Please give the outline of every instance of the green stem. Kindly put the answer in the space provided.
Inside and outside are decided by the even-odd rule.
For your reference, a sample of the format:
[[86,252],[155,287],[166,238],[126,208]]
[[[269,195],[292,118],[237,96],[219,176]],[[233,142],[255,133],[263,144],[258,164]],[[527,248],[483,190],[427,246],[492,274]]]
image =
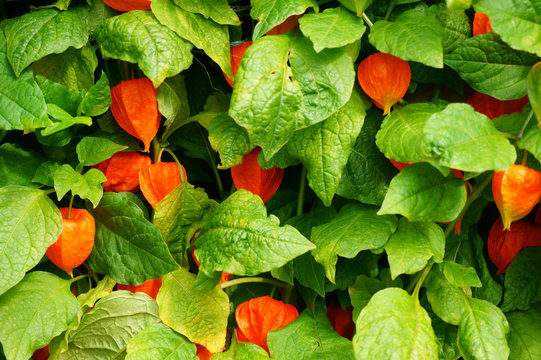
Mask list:
[[528,156],[528,151],[526,150],[524,150],[523,157],[521,163],[521,165],[524,165],[522,166],[526,165],[527,160]]
[[199,127],[200,133],[206,149],[209,159],[211,162],[211,168],[215,177],[218,188],[220,193],[224,193],[224,188],[218,171],[217,169],[217,165],[215,161],[215,153],[209,147],[208,137],[205,137],[201,130],[201,127]]
[[437,84],[439,85],[435,85],[434,89],[434,93],[433,96],[432,101],[438,100],[441,92],[441,85]]
[[427,266],[424,269],[416,283],[415,288],[413,292],[413,294],[417,299],[418,297],[421,286],[425,279],[428,274],[432,268],[434,264],[435,263],[432,263]]
[[88,274],[84,274],[71,279],[70,281],[70,285],[71,284],[80,280],[86,278],[90,276],[90,273],[86,273]]
[[94,280],[98,285],[99,279],[97,275],[89,266],[86,262],[83,262],[84,267],[85,267],[93,280]]
[[521,139],[525,130],[528,125],[530,121],[533,116],[533,110],[531,110],[528,116],[519,133],[517,136],[518,139]]
[[163,150],[172,156],[177,165],[178,166],[182,181],[183,182],[187,181],[186,180],[184,173],[184,172],[182,169],[182,167],[179,160],[172,150],[171,150],[167,148],[163,148]]
[[71,196],[69,204],[68,209],[67,219],[71,219],[71,212],[73,204],[74,199],[74,195],[72,193],[72,196]]
[[243,277],[245,278],[240,278],[232,280],[229,281],[221,284],[220,285],[222,289],[233,286],[246,283],[265,283],[270,284],[277,287],[286,287],[291,285],[289,285],[276,280],[260,277]]
[[298,216],[302,214],[303,212],[304,201],[306,184],[306,178],[307,170],[305,166],[302,166],[299,188],[297,207],[297,210],[296,215]]
[[387,10],[384,20],[387,21],[390,15],[396,4],[396,0],[391,0],[391,1]]
[[363,12],[362,17],[369,27],[372,27],[373,25],[372,21],[369,19],[367,15]]
[[160,145],[160,144],[156,138],[154,138],[151,143],[151,151],[153,158],[153,163],[156,163],[160,161],[161,155],[163,151],[163,150]]

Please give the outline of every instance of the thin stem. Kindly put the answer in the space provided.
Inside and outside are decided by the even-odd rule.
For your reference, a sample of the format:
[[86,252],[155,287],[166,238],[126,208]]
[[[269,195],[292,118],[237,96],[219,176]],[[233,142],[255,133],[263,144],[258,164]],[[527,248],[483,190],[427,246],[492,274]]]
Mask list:
[[71,284],[85,278],[89,277],[91,275],[88,273],[86,274],[84,274],[71,279],[70,281],[70,285]]
[[369,19],[367,15],[363,12],[362,15],[362,17],[369,27],[372,27],[373,25],[372,21]]
[[157,163],[160,161],[163,150],[160,145],[160,144],[156,138],[154,138],[151,143],[151,151],[153,155],[153,163]]
[[163,150],[172,156],[177,165],[178,166],[181,177],[182,182],[185,182],[186,180],[182,167],[179,160],[172,150],[171,150],[167,148],[163,148]]
[[389,17],[396,4],[396,0],[391,0],[391,1],[388,8],[384,19],[385,21],[388,20]]
[[432,268],[434,264],[435,263],[432,263],[425,267],[418,280],[416,283],[415,288],[413,292],[413,295],[418,298],[418,293],[419,295],[420,288],[426,277]]
[[220,285],[222,289],[233,286],[246,283],[265,283],[270,284],[277,287],[285,287],[289,286],[289,285],[276,280],[260,277],[243,277],[245,278],[240,278],[232,280],[229,281],[221,284]]
[[533,110],[531,110],[519,133],[517,136],[518,139],[521,139],[525,130],[528,125],[530,121],[533,116]]
[[72,196],[71,196],[69,204],[68,209],[67,219],[71,219],[71,213],[74,199],[74,195],[72,193]]
[[209,147],[208,137],[205,137],[201,130],[201,127],[199,127],[199,131],[203,141],[205,144],[205,148],[209,157],[209,159],[211,162],[211,168],[215,177],[218,188],[221,194],[224,190],[224,189],[219,173],[217,169],[217,165],[215,161],[215,154]]
[[300,182],[299,185],[299,189],[297,206],[297,210],[296,215],[298,216],[302,214],[303,212],[304,201],[306,184],[306,178],[307,170],[305,166],[302,167]]
[[435,85],[434,89],[434,93],[433,96],[432,101],[438,100],[441,92],[441,85],[437,84],[439,85]]
[[528,151],[526,150],[524,150],[523,157],[521,162],[521,166],[522,165],[524,166],[526,164],[528,156]]
[[99,281],[99,279],[97,275],[90,267],[86,262],[83,262],[84,267],[86,268],[88,272],[91,276],[94,281],[95,281],[97,285]]

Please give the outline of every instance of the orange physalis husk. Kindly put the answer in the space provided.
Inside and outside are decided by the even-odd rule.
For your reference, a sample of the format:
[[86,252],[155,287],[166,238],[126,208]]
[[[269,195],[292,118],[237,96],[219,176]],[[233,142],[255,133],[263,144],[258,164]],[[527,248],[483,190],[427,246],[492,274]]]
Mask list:
[[199,359],[200,360],[207,360],[211,359],[214,354],[215,353],[212,353],[205,347],[199,344],[195,344],[196,346],[196,351],[197,349],[196,355]]
[[151,164],[151,160],[149,156],[140,154],[133,151],[128,151],[124,152],[117,152],[110,158],[101,162],[93,167],[104,173],[107,179],[103,188],[105,192],[125,192],[136,191],[139,186],[139,172],[142,167],[146,167]]
[[262,148],[256,148],[244,156],[241,164],[231,168],[231,173],[233,181],[237,189],[245,189],[261,197],[265,204],[270,198],[276,192],[280,185],[284,174],[284,169],[275,167],[271,169],[263,169],[259,164],[257,158]]
[[488,16],[486,14],[482,13],[476,12],[474,16],[473,25],[473,36],[484,34],[489,32],[493,30],[490,24],[490,20]]
[[104,0],[105,4],[114,9],[119,11],[126,12],[134,10],[151,10],[151,0]]
[[85,209],[71,209],[71,218],[67,218],[68,212],[68,208],[59,208],[63,221],[63,229],[57,241],[48,248],[46,252],[47,257],[57,266],[65,271],[72,276],[72,270],[80,265],[87,259],[93,248],[95,232],[95,221],[91,214]]
[[494,173],[492,181],[492,191],[495,202],[500,212],[504,227],[506,230],[510,229],[511,223],[528,215],[533,208],[538,202],[541,197],[541,173],[535,170],[522,165],[515,164],[503,171],[498,171]]
[[[231,68],[233,77],[235,77],[241,62],[243,56],[246,50],[253,42],[251,41],[246,41],[238,45],[231,47],[230,51],[231,55]],[[230,79],[225,73],[223,73],[224,77],[231,87],[234,87],[234,80]]]
[[32,356],[32,360],[48,360],[50,356],[48,345],[35,351]]
[[541,246],[541,226],[532,224],[525,221],[519,221],[512,223],[509,230],[505,230],[501,219],[497,219],[490,230],[487,244],[489,256],[491,260],[498,268],[498,275],[505,272],[514,258],[524,247]]
[[257,345],[263,348],[268,352],[267,339],[268,332],[285,327],[299,316],[297,309],[292,305],[283,303],[282,301],[275,300],[268,296],[265,296],[252,299],[241,304],[236,308],[235,315],[237,326],[237,340],[240,342],[249,342]]
[[[182,178],[177,163],[173,162],[160,162],[141,168],[139,175],[139,182],[141,190],[145,198],[151,205],[154,208],[158,202],[166,196],[179,185],[181,184]],[[185,180],[187,177],[185,169],[181,166]]]
[[529,101],[527,95],[519,99],[503,101],[479,92],[475,92],[469,96],[467,103],[472,106],[474,110],[485,115],[491,119],[493,119],[500,116],[517,112],[521,112],[524,107]]
[[283,34],[289,31],[295,30],[297,27],[299,18],[304,14],[300,14],[298,15],[293,15],[289,17],[282,23],[276,26],[267,32],[266,31],[266,35],[278,35]]
[[409,64],[405,61],[395,56],[384,53],[376,53],[369,56],[360,63],[357,72],[359,82],[363,90],[372,100],[376,106],[384,111],[384,116],[390,112],[390,108],[403,97],[408,89],[411,78],[411,72]]
[[139,285],[135,286],[133,285],[129,285],[117,284],[117,290],[125,290],[129,291],[133,293],[137,292],[141,292],[145,293],[154,299],[155,299],[162,284],[162,278],[157,278],[159,279],[154,279],[148,280]]
[[344,309],[338,304],[333,303],[327,306],[326,315],[334,329],[337,333],[343,337],[347,338],[351,340],[354,334],[355,330],[355,324],[352,319],[353,307],[351,306]]
[[151,141],[156,135],[160,124],[161,116],[159,112],[156,97],[157,92],[152,83],[148,78],[140,78],[131,80],[123,81],[111,89],[112,102],[111,105],[111,111],[116,121],[122,129],[143,142],[145,152],[149,151]]

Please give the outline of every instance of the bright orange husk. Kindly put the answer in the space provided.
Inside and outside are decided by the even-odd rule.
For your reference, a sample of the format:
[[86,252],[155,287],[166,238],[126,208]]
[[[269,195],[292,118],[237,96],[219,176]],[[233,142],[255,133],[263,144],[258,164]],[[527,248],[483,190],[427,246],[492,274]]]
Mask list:
[[154,299],[155,299],[162,284],[162,278],[148,280],[137,286],[129,285],[117,284],[117,290],[125,290],[129,291],[133,293],[137,292],[141,292],[145,293]]
[[353,307],[351,306],[345,309],[343,309],[338,303],[334,303],[327,306],[326,315],[334,329],[337,333],[343,337],[347,338],[351,340],[354,334],[355,330],[355,324],[352,318]]
[[489,32],[492,31],[492,27],[491,27],[489,18],[486,14],[482,13],[476,12],[474,16],[473,25],[473,36],[484,34]]
[[110,158],[94,166],[93,167],[103,172],[107,178],[107,180],[104,184],[104,192],[125,192],[136,191],[139,186],[139,172],[141,168],[149,166],[151,164],[151,160],[149,156],[140,154],[132,151],[125,152],[117,152]]
[[506,230],[510,229],[511,222],[521,219],[530,213],[533,208],[541,198],[541,172],[534,170],[523,165],[514,165],[503,171],[499,171],[495,172],[492,180],[492,191],[495,202],[500,212],[504,227]]
[[[154,208],[158,202],[166,196],[179,185],[181,184],[182,178],[177,163],[173,162],[160,162],[144,167],[142,167],[139,173],[139,182],[141,190],[145,198],[150,204]],[[181,166],[185,179],[187,179],[186,170]]]
[[514,258],[524,247],[541,246],[541,226],[532,224],[525,221],[519,221],[512,223],[509,230],[505,230],[501,219],[497,219],[490,230],[487,244],[489,256],[491,260],[498,268],[498,275],[505,272]]
[[491,119],[507,114],[518,112],[521,112],[524,107],[529,101],[527,95],[519,99],[502,101],[488,95],[479,92],[475,92],[469,96],[467,103],[473,107],[475,111],[482,113]]
[[278,35],[283,34],[289,31],[291,31],[297,28],[299,18],[304,14],[300,14],[298,15],[293,15],[287,18],[284,22],[279,25],[276,26],[272,29],[267,32],[266,31],[266,35]]
[[150,147],[150,143],[157,133],[160,124],[161,116],[159,112],[156,97],[157,92],[152,83],[148,78],[140,78],[131,80],[123,81],[111,89],[112,102],[111,109],[113,116],[121,128],[131,135],[142,141],[144,145],[144,151],[148,152]]
[[48,248],[46,252],[47,257],[57,266],[72,276],[72,270],[82,264],[90,254],[93,247],[95,234],[95,223],[94,219],[87,210],[71,208],[71,218],[67,218],[68,212],[68,208],[59,208],[63,221],[63,229],[57,241]]
[[197,349],[196,355],[199,359],[200,360],[207,360],[211,359],[214,354],[215,353],[212,353],[205,347],[199,344],[195,344],[196,346],[196,351]]
[[236,309],[235,316],[237,324],[237,338],[239,342],[249,342],[258,345],[268,351],[267,340],[268,331],[279,329],[287,325],[296,319],[299,315],[297,310],[292,304],[286,304],[281,301],[275,300],[267,296],[252,299],[239,305]]
[[[247,41],[235,46],[230,48],[231,56],[231,66],[233,77],[235,77],[241,62],[243,56],[246,50],[253,42],[251,41]],[[226,80],[232,88],[234,86],[234,81],[228,77],[225,73],[223,73]]]
[[360,63],[358,69],[358,80],[363,90],[372,100],[376,106],[384,111],[384,115],[389,113],[391,107],[403,97],[408,89],[411,78],[411,71],[408,63],[401,59],[392,55],[383,53],[376,53],[369,56]]
[[105,4],[114,9],[119,11],[126,12],[134,10],[151,10],[151,0],[104,0]]
[[231,168],[231,174],[235,185],[237,189],[245,189],[261,197],[265,204],[270,198],[276,192],[280,185],[284,174],[284,169],[274,167],[271,169],[263,169],[259,164],[257,158],[262,148],[256,148],[244,156],[241,164]]

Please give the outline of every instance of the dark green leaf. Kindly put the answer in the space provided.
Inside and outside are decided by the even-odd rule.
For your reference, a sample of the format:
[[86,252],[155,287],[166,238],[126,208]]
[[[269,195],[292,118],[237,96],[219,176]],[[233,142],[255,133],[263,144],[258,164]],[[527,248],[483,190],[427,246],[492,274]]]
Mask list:
[[101,76],[97,83],[90,88],[84,95],[82,101],[79,106],[79,113],[88,116],[97,116],[101,115],[106,112],[111,104],[111,93],[109,85],[109,81],[103,70]]
[[0,144],[0,187],[11,185],[18,185],[32,187],[37,186],[33,181],[34,175],[41,164],[44,160],[38,154],[24,149],[17,145],[9,143]]
[[184,78],[181,74],[165,80],[158,89],[157,98],[159,112],[166,118],[164,125],[166,129],[162,135],[162,139],[167,139],[171,133],[180,127],[186,124],[190,114],[190,110],[189,106]]
[[515,257],[509,266],[506,273],[505,280],[505,287],[504,300],[502,306],[502,311],[524,310],[528,309],[532,303],[541,301],[541,264],[539,260],[541,255],[541,247],[527,247],[520,251]]
[[82,94],[77,90],[69,89],[62,85],[54,82],[38,74],[36,78],[38,84],[43,93],[46,103],[58,105],[59,107],[73,116],[78,115],[77,111],[82,99]]

